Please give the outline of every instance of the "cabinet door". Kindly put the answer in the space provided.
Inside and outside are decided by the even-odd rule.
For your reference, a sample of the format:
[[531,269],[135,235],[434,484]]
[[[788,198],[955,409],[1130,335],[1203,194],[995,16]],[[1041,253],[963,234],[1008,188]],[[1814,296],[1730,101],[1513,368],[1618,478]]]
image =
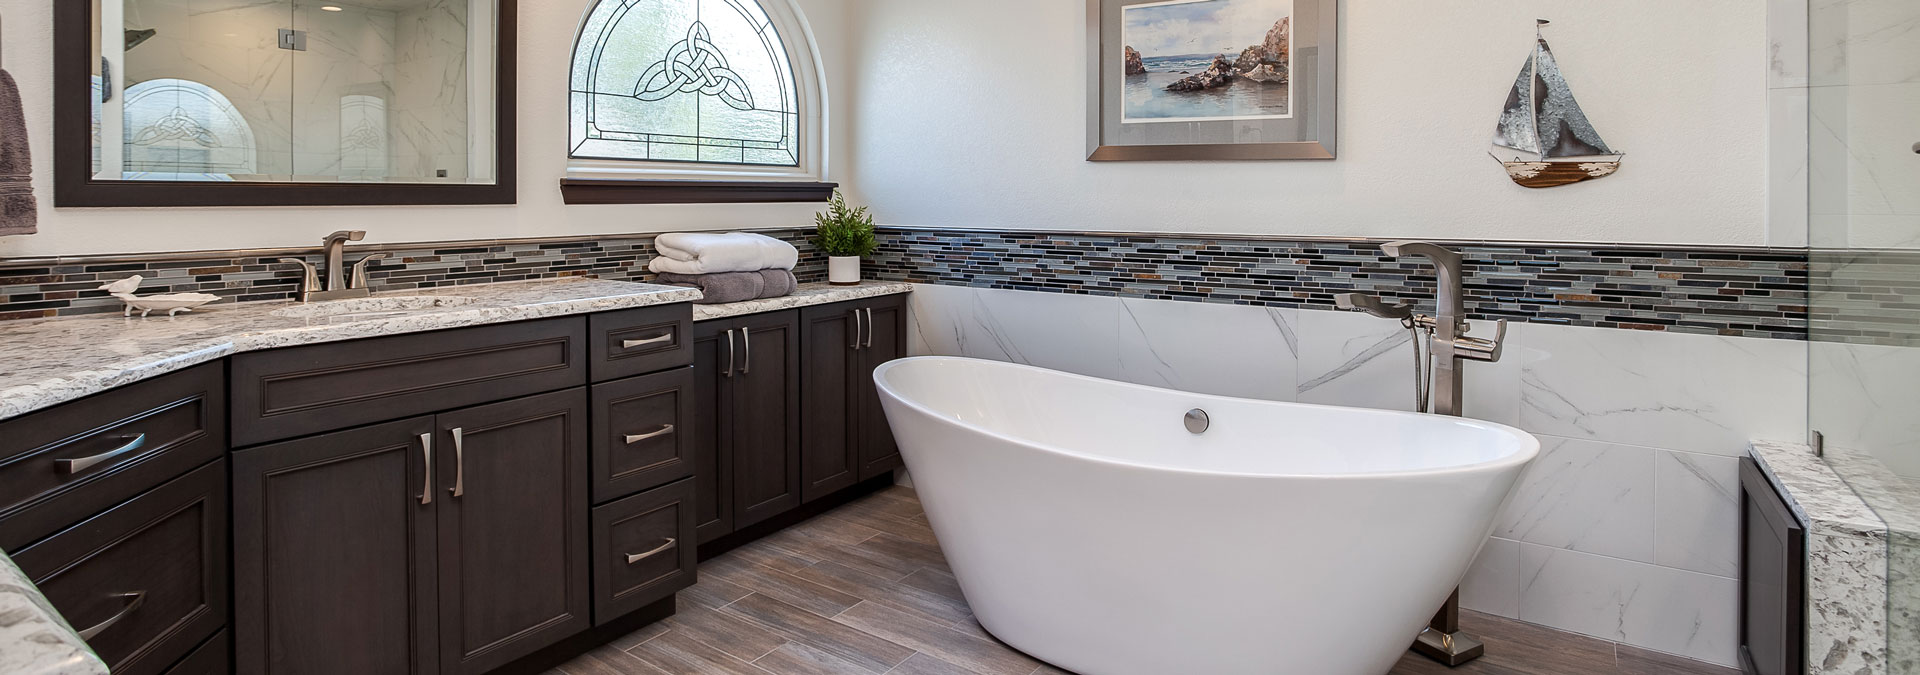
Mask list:
[[731,434],[725,419],[729,389],[726,385],[737,365],[737,329],[724,320],[694,324],[694,371],[690,400],[686,412],[687,425],[682,434],[686,450],[693,459],[694,508],[699,543],[704,543],[734,531],[734,520],[731,463],[726,447]]
[[744,317],[736,323],[740,331],[740,366],[726,385],[731,388],[727,425],[731,432],[731,452],[736,528],[746,527],[799,506],[801,482],[799,467],[799,311],[791,310]]
[[854,379],[859,400],[860,440],[859,458],[860,462],[859,479],[864,481],[887,473],[903,465],[903,460],[881,405],[873,373],[881,364],[906,356],[905,333],[906,310],[904,297],[896,295],[878,299],[867,304],[871,323],[860,353],[861,366]]
[[428,478],[428,447],[433,429],[432,417],[422,417],[256,448],[233,454],[234,641],[237,672],[275,675],[357,673],[372,675],[430,674],[438,672],[436,589],[435,509],[444,502]]
[[484,673],[590,627],[587,391],[575,389],[440,414],[435,421],[439,559],[439,600],[442,672],[452,674]]
[[809,307],[801,312],[802,385],[805,394],[801,402],[802,455],[801,464],[803,501],[811,501],[855,484],[860,470],[858,447],[861,430],[857,415],[860,403],[857,386],[857,377],[861,362],[858,339],[865,321],[856,302]]

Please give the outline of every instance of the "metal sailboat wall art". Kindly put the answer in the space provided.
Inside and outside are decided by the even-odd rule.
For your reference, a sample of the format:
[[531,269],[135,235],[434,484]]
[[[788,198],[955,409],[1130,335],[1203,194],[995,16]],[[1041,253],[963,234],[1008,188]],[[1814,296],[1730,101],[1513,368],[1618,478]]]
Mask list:
[[1494,146],[1524,153],[1508,161],[1495,154],[1516,184],[1530,188],[1550,188],[1602,178],[1616,173],[1625,154],[1613,151],[1601,137],[1575,99],[1541,31],[1550,22],[1541,18],[1537,23],[1536,42],[1509,96],[1492,140]]

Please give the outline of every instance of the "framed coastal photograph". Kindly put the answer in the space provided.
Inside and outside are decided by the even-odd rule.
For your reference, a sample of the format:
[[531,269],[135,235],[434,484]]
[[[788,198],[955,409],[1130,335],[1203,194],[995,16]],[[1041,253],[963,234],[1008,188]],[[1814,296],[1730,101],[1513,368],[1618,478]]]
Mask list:
[[1335,158],[1337,0],[1089,0],[1088,153],[1091,161],[1330,159]]

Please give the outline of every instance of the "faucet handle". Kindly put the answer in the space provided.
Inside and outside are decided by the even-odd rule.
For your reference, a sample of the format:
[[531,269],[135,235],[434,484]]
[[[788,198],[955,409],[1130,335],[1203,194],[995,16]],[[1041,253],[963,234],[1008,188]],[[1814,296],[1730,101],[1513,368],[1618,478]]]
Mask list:
[[303,277],[297,295],[302,303],[307,302],[312,294],[320,290],[320,283],[317,271],[314,265],[302,259],[294,258],[280,258],[266,261],[272,263],[297,264],[303,269]]
[[1497,321],[1496,335],[1491,339],[1476,338],[1462,336],[1455,339],[1456,352],[1460,358],[1490,363],[1497,362],[1502,358],[1508,325],[1508,321],[1503,319]]
[[353,265],[348,289],[368,288],[367,267],[375,261],[391,258],[391,253],[375,253],[365,257]]

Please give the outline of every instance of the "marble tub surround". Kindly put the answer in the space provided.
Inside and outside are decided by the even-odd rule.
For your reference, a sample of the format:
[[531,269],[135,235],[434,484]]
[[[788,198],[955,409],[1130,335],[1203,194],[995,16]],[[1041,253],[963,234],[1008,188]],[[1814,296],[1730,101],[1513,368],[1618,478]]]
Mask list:
[[[1738,549],[1738,462],[1753,437],[1799,439],[1805,434],[1805,342],[1522,323],[1510,325],[1503,362],[1466,364],[1465,383],[1467,416],[1517,426],[1542,438],[1543,454],[1525,477],[1464,585],[1463,605],[1470,609],[1726,666],[1735,665]],[[1110,379],[1212,394],[1335,405],[1412,410],[1413,357],[1407,332],[1396,323],[1353,313],[1309,309],[919,284],[910,299],[909,346],[914,355],[957,355],[1025,363]],[[1491,324],[1475,321],[1472,335],[1491,335]]]
[[1886,524],[1829,465],[1801,443],[1754,442],[1750,454],[1807,529],[1807,629],[1809,674],[1877,675],[1889,671],[1889,616],[1888,611],[1889,531]]
[[43,595],[6,555],[0,552],[0,672],[16,675],[107,675],[108,669]]
[[787,296],[714,305],[694,305],[694,320],[698,322],[750,314],[841,302],[880,296],[911,293],[914,285],[896,282],[862,281],[858,286],[837,286],[822,282],[802,283],[796,292]]
[[683,288],[590,279],[563,279],[464,286],[424,291],[406,291],[389,295],[443,297],[453,299],[437,306],[402,309],[396,314],[290,317],[285,310],[313,308],[282,301],[216,305],[175,317],[94,316],[0,322],[0,359],[9,365],[0,372],[0,419],[6,419],[233,354],[268,349],[685,302],[699,298],[699,291]]

